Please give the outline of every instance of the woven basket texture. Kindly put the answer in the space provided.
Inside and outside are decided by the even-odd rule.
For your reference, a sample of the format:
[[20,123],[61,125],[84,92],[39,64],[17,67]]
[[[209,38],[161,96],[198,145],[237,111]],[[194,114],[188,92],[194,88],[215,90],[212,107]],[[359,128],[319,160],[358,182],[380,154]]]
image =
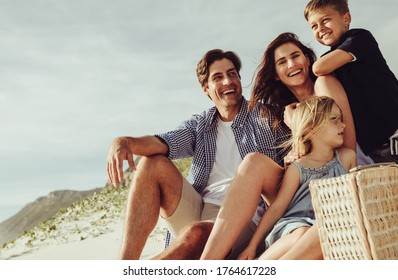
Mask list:
[[313,180],[310,184],[310,189],[324,258],[331,260],[341,260],[398,259],[398,165],[390,165],[370,168],[350,173],[334,178]]

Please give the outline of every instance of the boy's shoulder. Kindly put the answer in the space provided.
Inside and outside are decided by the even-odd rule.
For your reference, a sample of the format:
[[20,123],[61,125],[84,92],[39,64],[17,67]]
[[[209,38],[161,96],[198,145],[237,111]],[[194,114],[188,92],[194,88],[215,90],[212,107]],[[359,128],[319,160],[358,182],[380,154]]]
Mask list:
[[357,41],[361,42],[371,40],[375,40],[374,36],[372,34],[369,30],[360,28],[356,28],[352,29],[349,29],[342,37],[339,44],[336,46],[344,44],[344,42],[348,41],[352,42],[353,41]]

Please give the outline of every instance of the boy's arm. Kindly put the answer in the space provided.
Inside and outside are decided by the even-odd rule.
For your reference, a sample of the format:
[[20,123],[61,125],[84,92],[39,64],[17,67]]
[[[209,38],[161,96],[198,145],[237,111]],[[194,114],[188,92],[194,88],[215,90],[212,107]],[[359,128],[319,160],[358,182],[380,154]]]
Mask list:
[[331,73],[342,66],[348,63],[353,61],[355,58],[351,53],[338,49],[337,49],[328,53],[320,58],[314,63],[312,68],[313,72],[316,76],[323,76]]
[[295,194],[298,189],[300,182],[300,174],[297,165],[291,164],[286,171],[282,181],[282,183],[275,200],[265,212],[261,219],[259,224],[248,246],[248,247],[257,248],[260,243],[263,242],[266,236],[274,226],[279,219],[284,215]]

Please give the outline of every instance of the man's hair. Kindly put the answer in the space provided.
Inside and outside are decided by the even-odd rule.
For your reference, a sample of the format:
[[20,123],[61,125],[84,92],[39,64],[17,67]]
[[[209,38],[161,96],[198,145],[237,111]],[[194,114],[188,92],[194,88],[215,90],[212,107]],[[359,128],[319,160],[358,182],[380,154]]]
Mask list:
[[241,61],[238,55],[235,53],[231,51],[224,51],[220,49],[214,49],[209,51],[208,51],[199,62],[197,65],[196,73],[200,84],[204,87],[208,85],[209,71],[210,67],[215,61],[225,59],[223,58],[230,60],[233,64],[240,78]]
[[307,21],[308,21],[308,17],[315,11],[319,9],[323,9],[324,8],[329,7],[337,11],[341,14],[345,14],[350,11],[349,10],[348,4],[348,0],[311,0],[307,5],[305,8],[304,12],[304,16]]

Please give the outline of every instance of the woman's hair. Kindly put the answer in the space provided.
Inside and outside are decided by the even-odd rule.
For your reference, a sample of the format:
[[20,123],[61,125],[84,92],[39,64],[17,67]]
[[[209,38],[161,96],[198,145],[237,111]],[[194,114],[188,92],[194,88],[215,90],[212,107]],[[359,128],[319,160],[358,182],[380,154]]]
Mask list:
[[209,51],[208,51],[198,63],[197,66],[196,71],[198,79],[202,87],[204,87],[208,85],[209,71],[210,67],[215,61],[225,59],[223,58],[230,60],[233,64],[240,78],[240,73],[241,67],[241,61],[238,55],[231,51],[224,51],[220,49],[214,49]]
[[295,34],[287,32],[281,34],[270,43],[264,52],[262,60],[256,71],[257,73],[255,78],[249,105],[251,109],[258,105],[258,103],[262,104],[262,112],[264,117],[267,118],[273,117],[274,121],[273,126],[276,127],[281,123],[283,114],[283,107],[297,100],[291,91],[280,81],[276,79],[275,56],[274,58],[275,50],[279,47],[287,43],[291,43],[297,46],[308,58],[310,62],[309,70],[311,79],[315,81],[316,77],[312,72],[312,66],[316,60],[316,56],[313,50],[303,44]]
[[334,105],[338,106],[335,101],[331,98],[323,96],[313,96],[299,103],[293,111],[291,127],[292,135],[290,140],[283,144],[284,147],[291,147],[299,154],[306,154],[310,152],[312,148],[311,138],[312,139],[321,133],[325,125],[329,122],[330,114]]

